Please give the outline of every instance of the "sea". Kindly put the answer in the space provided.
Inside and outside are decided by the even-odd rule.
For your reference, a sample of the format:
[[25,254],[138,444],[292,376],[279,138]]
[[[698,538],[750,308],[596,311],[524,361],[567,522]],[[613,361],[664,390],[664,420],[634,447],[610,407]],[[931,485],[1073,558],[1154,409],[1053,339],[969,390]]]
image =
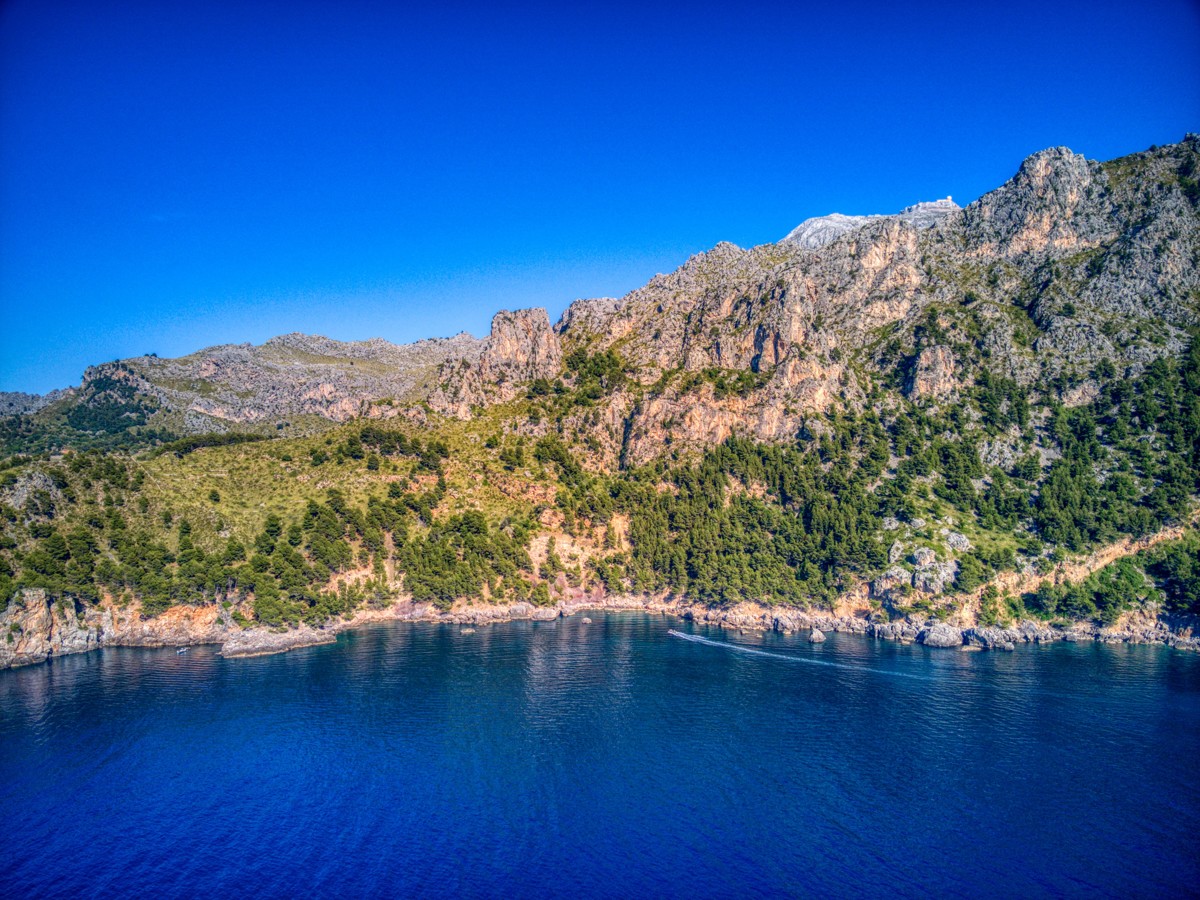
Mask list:
[[511,622],[471,630],[448,624],[385,624],[342,633],[337,643],[256,659],[223,659],[215,647],[103,650],[0,673],[0,898],[95,897],[1037,897],[1182,897],[1200,892],[1200,655],[1154,646],[1058,644],[982,653],[947,651],[839,634],[812,645],[804,634],[742,633],[656,615],[600,612],[548,622]]

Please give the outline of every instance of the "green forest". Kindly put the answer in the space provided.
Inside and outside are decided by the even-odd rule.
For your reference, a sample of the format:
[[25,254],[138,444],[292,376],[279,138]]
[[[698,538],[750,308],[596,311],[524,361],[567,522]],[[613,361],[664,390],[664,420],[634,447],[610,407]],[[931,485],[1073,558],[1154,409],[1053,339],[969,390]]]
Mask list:
[[[958,554],[957,592],[976,590],[998,571],[1047,567],[1066,556],[1127,536],[1141,537],[1186,519],[1200,487],[1200,340],[1178,361],[1156,360],[1135,380],[1101,372],[1099,397],[1072,409],[983,371],[958,402],[938,408],[902,401],[814,416],[793,443],[771,445],[736,436],[699,454],[677,454],[615,472],[594,471],[555,430],[535,440],[499,431],[471,446],[451,422],[425,430],[398,424],[350,424],[322,437],[301,440],[248,434],[150,437],[141,448],[77,447],[65,452],[16,453],[0,463],[0,591],[6,599],[33,587],[84,603],[139,600],[143,616],[154,616],[176,604],[224,604],[239,622],[283,626],[347,615],[363,604],[386,602],[398,589],[446,609],[457,599],[553,602],[552,583],[560,576],[572,585],[598,582],[611,592],[670,592],[716,606],[746,601],[819,608],[889,567],[886,518],[911,526],[928,519],[954,521],[972,536],[972,550]],[[1124,560],[1076,585],[1049,586],[1021,598],[985,597],[985,618],[1020,615],[1111,622],[1123,611],[1152,599],[1170,613],[1200,613],[1200,564],[1195,534]],[[624,380],[620,357],[608,352],[567,358],[569,381],[531,385],[526,409],[588,406]],[[564,561],[551,544],[544,565],[534,566],[529,549],[546,508],[559,513],[565,535],[605,534],[602,546],[584,560]],[[472,508],[464,497],[481,469],[497,479],[528,471],[553,502],[510,501]],[[249,500],[201,480],[208,470],[249,460],[264,467],[254,484],[284,484],[267,498],[279,509],[259,515]],[[983,465],[979,442],[1015,428],[1025,449],[1006,468]],[[736,393],[746,385],[706,370],[697,377]],[[114,412],[101,405],[95,422],[75,423],[104,433]],[[155,487],[171,471],[171,492]]]

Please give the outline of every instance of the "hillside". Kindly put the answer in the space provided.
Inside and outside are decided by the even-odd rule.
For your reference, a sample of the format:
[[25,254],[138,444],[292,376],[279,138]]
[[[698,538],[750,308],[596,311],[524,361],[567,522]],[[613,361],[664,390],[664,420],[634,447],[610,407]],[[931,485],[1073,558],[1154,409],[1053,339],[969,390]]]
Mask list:
[[381,339],[345,343],[318,336],[292,334],[276,337],[259,346],[247,344],[210,347],[179,359],[162,359],[152,355],[97,365],[86,370],[80,386],[41,397],[13,393],[0,395],[0,439],[12,450],[42,450],[63,447],[133,447],[151,445],[186,435],[235,431],[272,435],[279,432],[305,433],[357,417],[382,418],[397,416],[404,407],[428,396],[439,368],[449,360],[473,360],[478,356],[480,342],[465,333],[446,339],[431,339],[400,346]]
[[[0,591],[14,599],[4,616],[11,662],[36,603],[56,604],[99,642],[121,616],[146,623],[180,607],[214,610],[204,634],[305,623],[315,628],[390,604],[528,603],[544,607],[629,596],[672,598],[728,609],[740,603],[836,611],[873,623],[1115,623],[1132,615],[1185,628],[1200,608],[1200,566],[1190,520],[1200,480],[1200,137],[1101,164],[1056,147],[1030,156],[1008,182],[960,210],[949,201],[913,206],[897,215],[811,219],[779,242],[746,249],[723,243],[620,299],[578,300],[552,325],[543,309],[498,313],[484,341],[464,335],[403,346],[288,335],[263,344],[211,348],[177,360],[142,357],[89,368],[80,386],[45,398],[6,394],[0,436],[9,455],[0,468]],[[1173,540],[1066,583],[1064,560],[1104,545],[1127,545],[1167,528]]]

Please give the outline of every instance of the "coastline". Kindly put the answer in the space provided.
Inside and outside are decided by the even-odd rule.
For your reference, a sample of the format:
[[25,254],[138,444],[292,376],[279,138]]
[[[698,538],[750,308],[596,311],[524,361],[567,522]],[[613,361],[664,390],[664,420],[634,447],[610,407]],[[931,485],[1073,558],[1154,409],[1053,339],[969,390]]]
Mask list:
[[348,619],[316,627],[305,625],[290,629],[240,628],[219,606],[175,607],[155,619],[142,620],[136,609],[120,610],[109,605],[91,607],[52,601],[41,591],[28,591],[0,617],[0,632],[13,637],[0,641],[0,669],[35,664],[56,656],[85,652],[107,646],[150,647],[220,645],[220,655],[233,659],[272,655],[306,647],[335,643],[340,633],[368,625],[391,622],[417,622],[480,626],[520,620],[544,621],[584,614],[590,611],[651,613],[741,631],[775,631],[787,634],[809,632],[810,639],[821,640],[825,632],[842,632],[942,649],[1011,651],[1019,644],[1091,641],[1106,643],[1160,644],[1181,650],[1200,651],[1200,624],[1189,620],[1168,621],[1135,610],[1108,627],[1082,621],[1063,627],[1027,619],[1007,626],[975,626],[952,616],[946,620],[874,622],[865,609],[806,610],[747,602],[730,607],[711,607],[669,595],[608,595],[599,591],[583,593],[544,607],[528,603],[496,604],[457,603],[448,611],[402,598],[383,608],[359,610]]

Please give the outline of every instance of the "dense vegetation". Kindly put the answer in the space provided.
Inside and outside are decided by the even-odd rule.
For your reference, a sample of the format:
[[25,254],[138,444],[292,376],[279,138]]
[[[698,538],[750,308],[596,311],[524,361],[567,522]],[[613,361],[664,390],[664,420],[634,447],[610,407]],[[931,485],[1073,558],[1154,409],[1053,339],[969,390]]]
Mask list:
[[[143,615],[155,615],[175,604],[218,603],[234,618],[276,625],[322,621],[405,590],[417,601],[447,606],[457,598],[553,600],[552,585],[602,583],[609,591],[670,591],[709,603],[766,602],[821,605],[889,566],[885,518],[909,525],[917,541],[946,552],[928,522],[951,523],[971,536],[971,550],[958,552],[956,590],[972,591],[1001,569],[1047,569],[1057,558],[1125,535],[1140,536],[1185,518],[1200,487],[1200,340],[1177,361],[1158,359],[1135,380],[1098,370],[1099,394],[1091,404],[1067,409],[1053,391],[1037,393],[983,371],[957,401],[934,408],[876,393],[876,404],[814,417],[791,445],[764,445],[738,436],[697,455],[665,455],[653,464],[598,473],[558,424],[536,439],[505,431],[511,409],[474,425],[446,422],[421,432],[408,425],[357,423],[318,438],[265,440],[240,434],[183,438],[140,452],[86,449],[11,457],[0,465],[0,593],[33,586],[86,602],[139,599]],[[1100,571],[1080,584],[1045,588],[1024,598],[985,597],[985,619],[1021,614],[1111,621],[1127,609],[1153,600],[1172,613],[1200,613],[1200,563],[1194,536]],[[533,383],[517,410],[555,416],[590,406],[627,382],[626,364],[616,352],[570,354],[563,379]],[[140,402],[114,382],[103,387],[87,426],[100,436],[119,423],[136,421]],[[535,566],[531,542],[552,510],[559,530],[590,551],[565,561],[552,543]],[[708,370],[675,376],[733,395],[754,389],[760,376]],[[238,490],[225,489],[218,470],[253,459],[260,470]],[[982,441],[1007,441],[1012,450],[1004,465],[985,465]],[[477,487],[497,499],[475,507],[467,499]],[[553,503],[525,498],[533,487],[546,487]]]

